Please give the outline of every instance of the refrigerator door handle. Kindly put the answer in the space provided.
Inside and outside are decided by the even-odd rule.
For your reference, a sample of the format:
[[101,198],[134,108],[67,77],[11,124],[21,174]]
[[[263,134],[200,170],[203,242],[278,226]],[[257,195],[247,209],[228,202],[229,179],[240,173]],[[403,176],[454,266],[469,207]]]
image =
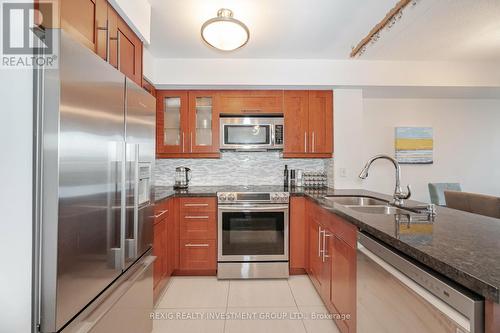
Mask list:
[[128,148],[127,150],[133,157],[130,162],[131,166],[133,166],[131,172],[132,173],[130,181],[131,191],[129,191],[133,194],[132,203],[133,210],[132,213],[132,234],[125,238],[125,253],[126,261],[133,261],[137,256],[137,243],[138,231],[139,209],[139,164],[139,144],[127,144]]
[[[125,145],[124,142],[110,142],[114,147],[112,151],[108,176],[109,184],[113,187],[108,190],[107,224],[108,240],[107,238],[108,258],[108,266],[120,271],[123,266],[123,260],[122,256],[123,242],[116,243],[116,239],[122,239],[122,235],[124,228],[124,220],[125,216],[122,208],[119,211],[118,220],[116,213],[116,209],[119,207],[123,207],[123,200],[124,194],[123,190],[125,165],[124,160]],[[114,238],[118,232],[119,238]]]
[[127,149],[127,145],[124,140],[121,145],[122,147],[121,158],[122,156],[121,165],[121,173],[120,177],[121,181],[121,199],[121,207],[120,211],[121,213],[120,236],[120,251],[121,269],[124,270],[126,266],[125,264],[126,260],[126,247],[127,213],[127,209],[126,211],[127,203],[128,184],[127,179],[127,158],[128,153]]

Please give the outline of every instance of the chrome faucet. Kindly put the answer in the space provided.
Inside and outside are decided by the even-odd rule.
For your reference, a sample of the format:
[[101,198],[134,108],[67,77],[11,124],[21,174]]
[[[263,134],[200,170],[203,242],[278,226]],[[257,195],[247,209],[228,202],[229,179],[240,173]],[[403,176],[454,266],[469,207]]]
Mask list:
[[376,155],[368,161],[359,175],[359,178],[364,179],[368,178],[368,171],[374,161],[378,159],[385,159],[391,161],[395,167],[396,171],[396,176],[395,192],[394,190],[392,205],[400,207],[404,205],[404,200],[409,199],[411,195],[411,189],[409,185],[407,187],[408,191],[404,192],[402,188],[400,183],[401,175],[401,170],[398,161],[391,157],[387,155]]

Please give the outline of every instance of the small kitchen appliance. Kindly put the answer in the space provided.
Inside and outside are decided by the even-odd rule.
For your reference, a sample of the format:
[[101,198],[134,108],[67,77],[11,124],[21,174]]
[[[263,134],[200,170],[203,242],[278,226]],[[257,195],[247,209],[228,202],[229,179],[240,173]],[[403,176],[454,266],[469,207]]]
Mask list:
[[189,182],[190,181],[192,176],[191,173],[191,169],[186,167],[177,167],[175,170],[175,179],[174,188],[177,189],[184,189],[188,188]]
[[222,116],[220,119],[220,150],[248,151],[258,151],[283,150],[284,144],[284,119],[282,115],[278,116]]

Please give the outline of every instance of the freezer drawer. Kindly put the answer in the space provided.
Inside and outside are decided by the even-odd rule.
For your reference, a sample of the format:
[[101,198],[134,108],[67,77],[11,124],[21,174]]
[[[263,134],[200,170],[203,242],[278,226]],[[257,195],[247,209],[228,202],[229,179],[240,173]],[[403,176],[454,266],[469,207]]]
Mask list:
[[97,303],[92,310],[87,310],[74,320],[71,325],[61,332],[66,333],[149,333],[152,329],[152,320],[150,316],[153,309],[153,263],[156,258],[150,255],[150,250],[143,258],[133,265],[125,272],[123,276],[115,282],[116,286],[112,285],[113,291],[101,296],[95,303]]

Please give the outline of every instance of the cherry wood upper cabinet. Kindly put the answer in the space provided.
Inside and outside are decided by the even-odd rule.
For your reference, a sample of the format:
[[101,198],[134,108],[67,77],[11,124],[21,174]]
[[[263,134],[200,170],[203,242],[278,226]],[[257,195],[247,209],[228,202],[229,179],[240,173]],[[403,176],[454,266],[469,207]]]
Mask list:
[[290,154],[306,154],[308,151],[308,133],[309,129],[308,124],[309,108],[308,95],[309,97],[308,91],[284,91],[284,108],[285,142],[284,151],[285,155]]
[[309,122],[308,120],[310,139],[310,153],[315,154],[332,154],[333,150],[333,91],[309,91]]
[[140,86],[142,86],[143,45],[141,40],[131,29],[106,0],[59,0],[61,23],[61,28],[112,65]]
[[108,17],[110,46],[109,53],[109,62],[128,77],[142,87],[142,68],[143,46],[142,42],[125,22],[116,12],[111,6],[108,6]]
[[189,91],[189,153],[219,153],[219,117],[216,113],[219,108],[219,95],[213,91]]
[[213,91],[170,91],[160,90],[156,92],[157,102],[157,158],[216,158],[220,156],[219,147],[219,115],[217,110],[219,105],[217,92]]
[[147,91],[149,93],[154,97],[156,97],[156,90],[152,83],[147,80],[147,79],[143,77],[142,84],[143,89]]
[[186,133],[188,129],[188,91],[157,91],[157,98],[156,131],[157,138],[156,147],[158,157],[179,157],[179,155],[186,152]]
[[96,53],[102,58],[106,60],[107,38],[107,12],[108,4],[106,0],[60,0],[61,20],[61,28],[68,32],[83,44]]
[[219,114],[266,114],[283,113],[283,91],[276,91],[243,90],[239,91],[220,91],[220,105]]
[[331,157],[333,152],[333,91],[284,91],[284,98],[285,138],[284,157],[317,158]]

